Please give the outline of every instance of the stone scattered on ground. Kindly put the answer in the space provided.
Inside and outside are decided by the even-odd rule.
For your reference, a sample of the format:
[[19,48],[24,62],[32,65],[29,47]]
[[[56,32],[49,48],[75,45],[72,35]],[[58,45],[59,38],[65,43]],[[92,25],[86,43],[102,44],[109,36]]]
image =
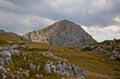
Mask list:
[[[51,74],[52,72],[56,74],[57,75],[69,77],[71,76],[72,77],[76,77],[78,79],[82,79],[80,78],[85,79],[87,78],[87,74],[83,68],[79,68],[79,67],[75,65],[71,65],[64,61],[60,61],[63,60],[60,56],[60,59],[57,59],[56,58],[56,56],[53,56],[55,55],[49,52],[48,54],[48,51],[46,52],[41,53],[45,56],[48,56],[54,58],[57,60],[59,60],[57,64],[55,62],[48,60],[45,65],[44,69],[46,73],[47,74]],[[59,58],[58,56],[57,58]]]
[[88,50],[92,51],[96,53],[104,54],[108,54],[109,55],[109,59],[113,60],[117,60],[120,61],[120,40],[113,40],[111,41],[106,41],[96,44],[86,46],[81,49],[84,50]]
[[[37,53],[43,56],[48,57],[55,60],[56,61],[48,60],[49,61],[45,62],[44,67],[40,65],[34,64],[36,63],[31,62],[31,59],[28,57],[31,56],[26,53],[21,54],[20,51],[21,50],[14,49],[19,46],[11,46],[7,47],[0,47],[0,73],[1,71],[0,76],[1,74],[0,79],[29,79],[31,75],[31,71],[38,72],[40,72],[40,69],[44,69],[44,72],[47,73],[45,74],[50,76],[53,73],[59,76],[68,77],[68,78],[73,77],[77,79],[85,79],[87,78],[87,74],[85,70],[84,69],[79,67],[75,65],[71,65],[69,64],[67,59],[60,57],[55,55],[49,51],[41,52],[39,52]],[[15,63],[13,59],[13,55],[17,56],[22,59],[19,60],[28,61],[27,64],[28,62],[28,67],[25,68],[21,67],[17,70],[12,71],[14,72],[9,73],[11,70],[12,69],[8,67],[12,65],[14,66]],[[36,79],[39,79],[43,77],[43,75],[38,73],[36,73],[35,76]],[[34,61],[39,60],[35,56]]]

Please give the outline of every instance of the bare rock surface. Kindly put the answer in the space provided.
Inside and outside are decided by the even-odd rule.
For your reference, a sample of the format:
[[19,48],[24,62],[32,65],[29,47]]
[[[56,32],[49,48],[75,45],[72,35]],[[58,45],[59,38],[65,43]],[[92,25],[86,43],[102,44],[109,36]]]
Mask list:
[[95,43],[96,41],[91,37],[93,36],[91,36],[81,28],[81,26],[74,23],[70,21],[66,20],[62,20],[62,21],[57,22],[52,25],[49,26],[43,29],[42,29],[28,33],[22,36],[29,40],[33,42],[35,42],[46,43],[54,45],[67,46],[83,46],[89,44]]

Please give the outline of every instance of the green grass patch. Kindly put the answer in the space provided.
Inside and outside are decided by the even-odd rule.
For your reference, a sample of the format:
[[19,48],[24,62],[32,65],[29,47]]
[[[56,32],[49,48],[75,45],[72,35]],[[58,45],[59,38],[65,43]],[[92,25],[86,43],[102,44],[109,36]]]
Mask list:
[[83,51],[92,51],[93,50],[90,46],[88,46],[80,49]]

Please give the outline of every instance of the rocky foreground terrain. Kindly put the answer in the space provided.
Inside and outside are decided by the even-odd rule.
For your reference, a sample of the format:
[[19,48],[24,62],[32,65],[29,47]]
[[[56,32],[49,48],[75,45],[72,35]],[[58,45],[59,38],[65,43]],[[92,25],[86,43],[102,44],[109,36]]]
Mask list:
[[[111,60],[108,54],[102,54],[98,52],[92,51],[85,51],[81,50],[78,48],[70,47],[66,47],[54,46],[45,44],[35,43],[7,43],[9,44],[4,44],[0,46],[0,79],[119,79],[120,77],[120,73],[119,75],[120,69],[120,64],[119,62],[115,60],[116,61]],[[99,46],[96,47],[96,48],[97,49]]]
[[[0,79],[49,79],[47,78],[54,79],[83,79],[87,79],[87,75],[86,71],[82,68],[73,64],[74,65],[69,64],[68,60],[64,58],[57,56],[56,56],[52,53],[49,51],[41,51],[34,53],[36,52],[20,52],[22,51],[18,48],[27,48],[24,46],[20,46],[14,45],[12,46],[0,46]],[[53,74],[59,77],[57,78],[51,78],[52,73]]]
[[94,45],[89,45],[85,47],[82,48],[82,50],[89,50],[95,52],[93,53],[107,54],[109,55],[109,59],[114,60],[120,61],[120,39],[116,39],[112,40],[107,40],[100,43],[92,44]]
[[47,43],[48,44],[62,46],[73,46],[71,47],[77,46],[75,47],[79,46],[83,46],[88,44],[92,44],[96,42],[95,39],[93,39],[91,35],[90,35],[82,29],[80,25],[78,25],[73,22],[66,20],[61,20],[63,21],[59,21],[43,29],[42,29],[28,33],[22,36],[24,37],[30,41],[33,42]]

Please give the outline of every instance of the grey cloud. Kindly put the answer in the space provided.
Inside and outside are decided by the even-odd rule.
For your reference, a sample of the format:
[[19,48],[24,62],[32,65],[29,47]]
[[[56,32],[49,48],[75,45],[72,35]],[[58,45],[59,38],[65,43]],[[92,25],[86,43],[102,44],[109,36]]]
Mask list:
[[95,38],[97,38],[98,41],[107,40],[105,39],[110,39],[110,40],[114,38],[120,38],[120,26],[119,28],[120,25],[113,25],[111,26],[102,27],[98,26],[90,26],[92,27],[82,26],[82,27]]
[[[14,28],[13,32],[14,31],[18,33],[25,33],[29,31],[41,28],[50,24],[54,22],[59,20],[66,19],[73,21],[81,25],[84,25],[88,27],[96,26],[103,27],[107,27],[111,25],[119,25],[120,23],[115,20],[115,18],[120,16],[120,0],[0,0],[0,13],[3,15],[0,15],[0,23],[1,27],[9,30],[9,28],[11,32]],[[22,30],[18,30],[17,26],[21,27]],[[11,20],[12,18],[12,22]],[[29,22],[30,20],[30,24]]]
[[13,31],[17,33],[25,33],[30,32],[30,31],[39,29],[50,24],[54,22],[53,20],[47,18],[31,15],[21,15],[12,13],[8,13],[3,11],[0,11],[0,17],[3,19],[0,19],[0,28],[4,28],[10,31]]
[[[113,18],[117,15],[119,15],[120,13],[120,9],[119,11],[120,5],[119,6],[120,0],[91,0],[93,1],[87,0],[65,0],[67,1],[61,0],[28,0],[30,1],[22,0],[7,0],[10,2],[16,5],[22,6],[26,7],[24,8],[24,12],[22,9],[22,12],[28,13],[26,14],[31,14],[39,16],[41,16],[49,18],[56,20],[57,20],[65,18],[69,19],[74,20],[81,23],[81,24],[88,25],[98,25],[105,26],[110,24],[114,24]],[[19,13],[21,13],[20,11]]]

